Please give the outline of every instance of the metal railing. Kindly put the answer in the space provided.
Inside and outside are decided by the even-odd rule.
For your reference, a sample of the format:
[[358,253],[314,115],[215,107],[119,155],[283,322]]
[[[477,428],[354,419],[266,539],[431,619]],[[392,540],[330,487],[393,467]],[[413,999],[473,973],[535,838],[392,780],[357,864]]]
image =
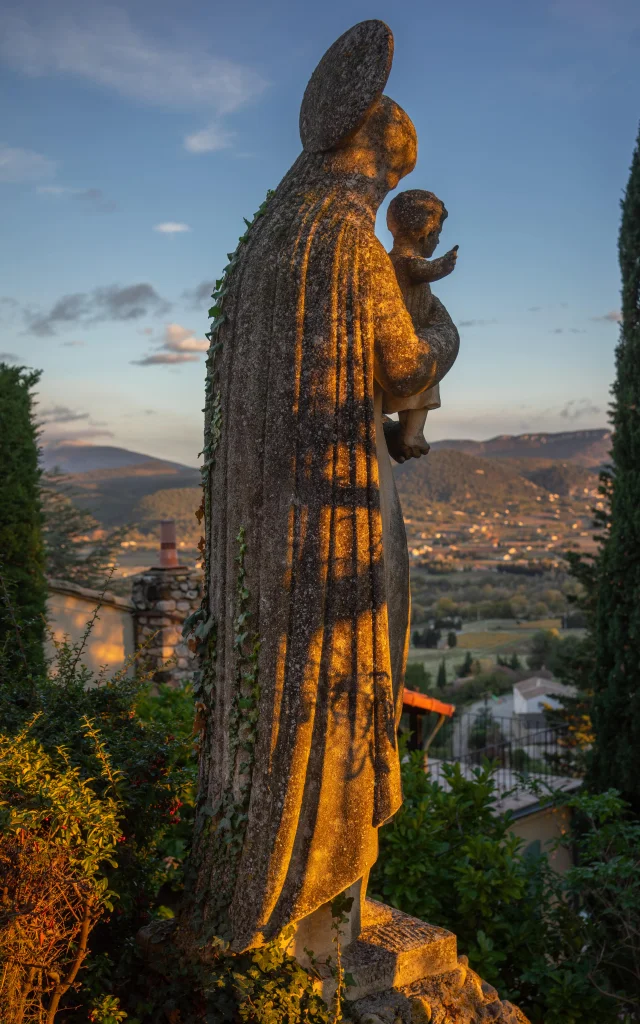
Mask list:
[[574,776],[567,759],[566,729],[544,725],[540,727],[538,717],[526,719],[523,715],[510,718],[493,716],[489,708],[474,714],[464,714],[445,724],[431,747],[428,757],[428,771],[437,780],[444,779],[443,764],[460,763],[464,775],[468,776],[487,759],[497,765],[497,785],[501,791],[520,788],[524,776],[534,779],[564,778]]

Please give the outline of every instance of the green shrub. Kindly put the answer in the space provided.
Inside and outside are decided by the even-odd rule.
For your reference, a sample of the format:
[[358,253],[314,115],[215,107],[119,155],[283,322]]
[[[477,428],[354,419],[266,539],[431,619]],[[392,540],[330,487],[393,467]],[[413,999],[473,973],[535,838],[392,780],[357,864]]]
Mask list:
[[[46,756],[55,757],[59,747],[65,749],[69,767],[88,785],[98,801],[112,795],[121,808],[117,865],[105,865],[108,886],[114,895],[112,912],[103,916],[94,929],[82,994],[88,999],[111,994],[120,979],[134,975],[139,968],[134,941],[137,930],[155,914],[170,916],[182,886],[182,872],[191,837],[197,768],[192,737],[193,703],[189,688],[174,691],[164,688],[151,699],[147,680],[131,678],[124,670],[111,679],[96,680],[80,663],[82,644],[58,643],[56,658],[49,671],[34,679],[16,670],[0,691],[0,729],[9,742],[37,714],[29,735],[40,744]],[[89,718],[99,731],[102,749],[115,771],[114,784],[105,778],[95,741],[85,727]]]
[[0,503],[0,653],[0,682],[4,682],[2,668],[10,669],[19,664],[34,671],[41,670],[43,662],[44,617],[46,602],[45,562],[40,499],[40,471],[38,465],[38,434],[33,415],[33,389],[41,374],[0,362],[0,477],[2,492]]
[[615,792],[601,797],[577,796],[568,801],[575,817],[575,827],[561,842],[578,850],[579,865],[561,877],[552,871],[545,856],[524,856],[521,841],[511,832],[511,815],[496,813],[496,787],[489,762],[475,770],[473,779],[463,778],[458,765],[443,766],[445,784],[433,783],[424,770],[420,751],[403,758],[403,807],[380,833],[380,854],[369,881],[371,894],[417,917],[451,929],[457,935],[459,950],[469,955],[472,967],[527,1013],[535,1024],[580,1024],[593,1018],[604,1024],[638,1019],[640,980],[640,954],[637,923],[640,918],[640,824],[626,817],[626,807]]
[[406,665],[404,684],[408,688],[426,694],[433,685],[433,676],[425,667],[424,663],[420,662],[411,662]]
[[99,797],[63,747],[49,755],[32,737],[37,719],[16,737],[0,736],[0,961],[4,965],[0,982],[0,1006],[5,1024],[52,1021],[61,1001],[74,984],[87,956],[89,935],[104,912],[112,910],[114,893],[109,889],[105,868],[116,869],[115,852],[121,837],[120,820],[122,809],[114,795],[119,779],[119,772],[113,770],[93,724],[86,718],[82,728],[94,751],[102,793]]

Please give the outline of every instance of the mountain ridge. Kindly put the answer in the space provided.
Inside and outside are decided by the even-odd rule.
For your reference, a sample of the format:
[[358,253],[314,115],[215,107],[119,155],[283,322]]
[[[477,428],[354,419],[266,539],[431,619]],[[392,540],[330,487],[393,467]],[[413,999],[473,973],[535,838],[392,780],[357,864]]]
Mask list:
[[[605,428],[552,433],[536,432],[513,435],[503,434],[481,441],[466,439],[447,439],[431,442],[432,451],[448,449],[487,459],[515,459],[534,458],[549,461],[575,462],[581,465],[596,468],[608,460],[611,431]],[[62,442],[46,444],[42,447],[42,465],[46,472],[57,467],[64,473],[77,474],[139,466],[145,464],[170,467],[179,472],[196,472],[195,468],[182,463],[161,459],[120,447]]]
[[432,450],[454,450],[488,459],[510,458],[515,459],[534,458],[547,460],[572,462],[587,467],[599,467],[608,461],[611,437],[611,432],[607,427],[587,430],[566,431],[554,433],[534,432],[517,435],[498,435],[484,441],[476,441],[464,439],[445,439],[431,443]]

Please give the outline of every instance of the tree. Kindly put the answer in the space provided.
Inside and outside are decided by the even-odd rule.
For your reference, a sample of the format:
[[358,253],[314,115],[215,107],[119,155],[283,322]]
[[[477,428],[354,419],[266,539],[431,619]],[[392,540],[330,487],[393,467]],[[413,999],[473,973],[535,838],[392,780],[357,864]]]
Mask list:
[[437,686],[442,689],[446,688],[447,682],[447,677],[445,659],[443,658],[439,666],[437,677]]
[[448,634],[447,639],[447,643],[449,648],[455,648],[457,645],[457,637],[456,632],[452,630]]
[[472,674],[473,662],[471,651],[467,650],[464,660],[456,669],[458,677],[465,678]]
[[559,637],[557,631],[553,630],[540,630],[533,634],[530,643],[530,653],[527,658],[527,664],[530,669],[537,670],[543,668],[551,668],[553,657],[553,653],[559,641]]
[[423,693],[427,694],[433,682],[432,674],[426,670],[423,662],[413,662],[406,665],[405,674],[405,686]]
[[46,608],[46,589],[40,496],[40,471],[38,465],[38,432],[33,416],[33,390],[41,373],[0,363],[0,479],[2,483],[2,499],[0,503],[0,659],[3,670],[9,672],[19,663],[28,665],[31,671],[37,671],[43,664],[44,617]]
[[514,652],[509,660],[508,667],[515,671],[519,671],[522,667],[520,661],[516,652]]
[[619,243],[619,259],[622,282],[622,313],[621,332],[616,354],[616,377],[612,390],[612,465],[602,476],[602,491],[608,503],[608,515],[597,560],[594,614],[595,667],[592,718],[595,740],[589,775],[592,786],[602,791],[614,786],[640,812],[640,774],[637,769],[637,753],[640,748],[640,371],[640,133],[632,160],[629,180],[623,201]]
[[424,647],[432,649],[436,648],[441,638],[441,631],[430,626],[422,630],[414,630],[412,639],[414,647]]
[[103,587],[114,564],[116,550],[128,532],[128,526],[113,530],[98,539],[91,536],[100,530],[100,525],[89,510],[77,507],[73,501],[73,492],[64,485],[64,479],[60,474],[48,473],[43,476],[43,486],[41,492],[44,517],[44,533],[47,573],[54,578],[65,580],[89,587]]

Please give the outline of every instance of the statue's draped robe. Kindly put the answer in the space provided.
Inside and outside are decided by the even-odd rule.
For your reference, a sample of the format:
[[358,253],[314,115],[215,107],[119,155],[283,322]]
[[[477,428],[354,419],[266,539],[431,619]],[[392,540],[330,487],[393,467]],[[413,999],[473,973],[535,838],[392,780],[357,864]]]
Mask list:
[[[321,171],[322,157],[301,156],[251,231],[231,276],[213,375],[222,424],[210,477],[209,610],[216,634],[214,680],[203,743],[200,808],[194,862],[204,917],[217,926],[211,907],[222,900],[226,935],[235,951],[258,945],[338,894],[368,871],[377,855],[377,829],[401,804],[401,790],[396,728],[400,713],[409,606],[406,538],[381,431],[381,392],[408,396],[435,384],[454,361],[458,335],[449,321],[434,327],[428,343],[415,335],[388,256],[374,234],[375,212],[353,181]],[[251,714],[250,682],[244,681],[254,638],[259,640],[256,738],[241,717]],[[386,459],[385,534],[389,536],[386,568],[378,458]],[[241,535],[245,578],[239,579]]]

